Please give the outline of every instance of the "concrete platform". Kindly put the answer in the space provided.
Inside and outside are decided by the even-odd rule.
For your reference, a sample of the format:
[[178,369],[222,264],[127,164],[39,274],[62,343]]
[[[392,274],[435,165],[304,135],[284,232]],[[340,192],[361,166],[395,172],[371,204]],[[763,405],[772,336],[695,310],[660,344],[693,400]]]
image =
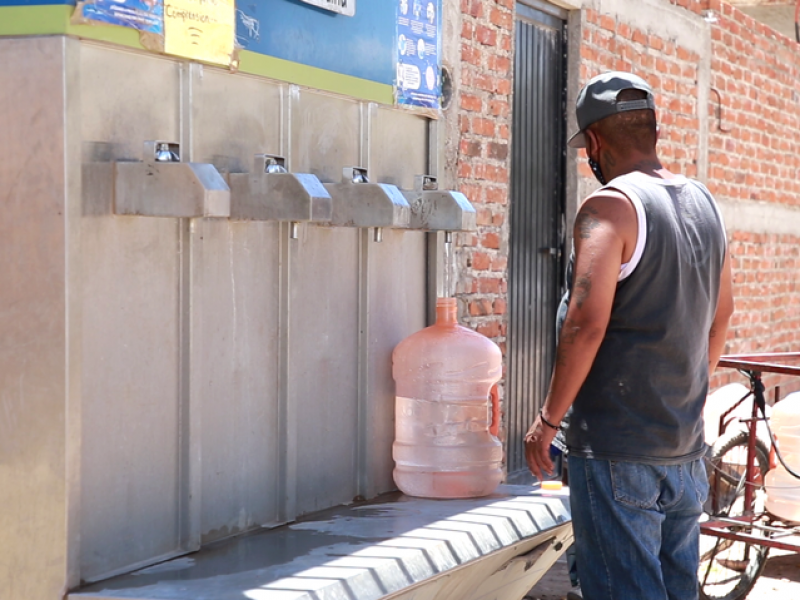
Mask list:
[[297,523],[220,542],[189,555],[83,588],[68,595],[68,600],[382,600],[520,600],[564,552],[572,540],[567,488],[557,492],[545,492],[526,486],[501,486],[496,494],[482,499],[438,501],[390,495],[380,502],[334,509]]

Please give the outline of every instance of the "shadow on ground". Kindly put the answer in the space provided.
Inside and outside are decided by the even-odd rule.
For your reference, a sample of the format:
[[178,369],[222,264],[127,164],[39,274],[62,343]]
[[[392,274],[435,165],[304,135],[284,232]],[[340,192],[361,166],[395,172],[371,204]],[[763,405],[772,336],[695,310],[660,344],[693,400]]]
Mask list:
[[796,553],[791,554],[771,555],[767,560],[764,570],[761,577],[785,580],[800,584],[800,554]]

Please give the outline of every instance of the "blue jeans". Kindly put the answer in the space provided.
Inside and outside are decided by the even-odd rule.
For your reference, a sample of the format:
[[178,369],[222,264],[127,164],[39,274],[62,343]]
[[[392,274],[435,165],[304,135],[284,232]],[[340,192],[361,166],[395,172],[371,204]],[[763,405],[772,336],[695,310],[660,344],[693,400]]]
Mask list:
[[708,493],[708,483],[703,460],[667,466],[655,466],[638,463],[579,458],[571,455],[568,459],[571,508],[575,538],[578,575],[584,600],[698,600],[699,527],[698,520]]

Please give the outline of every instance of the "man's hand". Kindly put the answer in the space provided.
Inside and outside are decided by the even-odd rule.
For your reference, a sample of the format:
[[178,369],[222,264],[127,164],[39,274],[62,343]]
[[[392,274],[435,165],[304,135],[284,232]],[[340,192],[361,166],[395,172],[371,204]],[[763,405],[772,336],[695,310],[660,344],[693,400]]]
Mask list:
[[543,472],[551,476],[554,470],[554,466],[550,457],[550,446],[556,434],[556,430],[544,424],[541,419],[540,415],[537,416],[524,438],[526,461],[531,472],[540,481],[544,480]]

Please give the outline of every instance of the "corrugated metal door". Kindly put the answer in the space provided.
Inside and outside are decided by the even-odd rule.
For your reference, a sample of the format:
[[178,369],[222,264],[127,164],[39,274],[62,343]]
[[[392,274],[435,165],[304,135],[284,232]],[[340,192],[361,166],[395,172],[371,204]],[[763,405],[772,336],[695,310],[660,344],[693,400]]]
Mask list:
[[527,473],[523,448],[523,436],[544,398],[551,373],[556,344],[554,322],[561,286],[564,204],[566,60],[566,13],[537,2],[543,10],[517,4],[515,70],[513,112],[509,278],[508,378],[506,391],[507,465],[510,481],[523,481]]

